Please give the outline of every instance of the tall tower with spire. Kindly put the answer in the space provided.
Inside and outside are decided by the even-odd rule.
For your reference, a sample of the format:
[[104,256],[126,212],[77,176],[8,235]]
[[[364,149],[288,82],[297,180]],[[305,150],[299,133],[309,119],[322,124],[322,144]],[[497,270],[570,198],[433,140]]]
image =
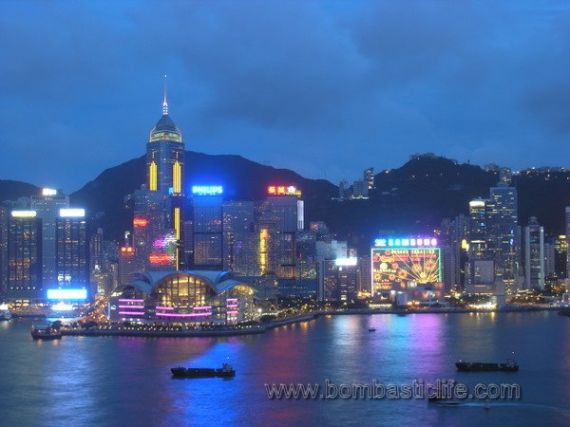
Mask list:
[[164,194],[173,195],[182,195],[183,191],[184,147],[181,133],[170,117],[167,96],[166,77],[165,75],[164,90],[162,108],[162,116],[150,133],[149,140],[147,146],[147,189],[151,191],[157,191]]
[[133,242],[134,246],[136,270],[179,267],[179,243],[182,239],[182,226],[183,216],[182,212],[184,187],[183,183],[184,169],[184,146],[181,133],[169,116],[169,110],[166,86],[166,75],[165,77],[162,107],[162,116],[150,132],[147,148],[146,174],[147,178],[146,186],[134,192]]

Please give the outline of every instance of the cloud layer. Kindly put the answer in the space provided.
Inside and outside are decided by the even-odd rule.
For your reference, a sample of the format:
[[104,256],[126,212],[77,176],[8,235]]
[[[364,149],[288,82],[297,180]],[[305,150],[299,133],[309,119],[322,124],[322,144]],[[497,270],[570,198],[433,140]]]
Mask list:
[[452,2],[438,1],[305,2],[281,1],[157,1],[26,2],[4,1],[0,22],[0,145],[0,176],[74,190],[103,169],[144,153],[148,131],[159,118],[163,73],[168,72],[171,116],[183,131],[187,148],[214,154],[233,153],[276,166],[290,167],[305,175],[335,180],[357,177],[365,167],[384,168],[398,166],[413,152],[431,151],[478,164],[493,162],[518,167],[547,164],[569,166],[570,146],[570,7],[567,2],[518,0],[500,2],[472,1]]

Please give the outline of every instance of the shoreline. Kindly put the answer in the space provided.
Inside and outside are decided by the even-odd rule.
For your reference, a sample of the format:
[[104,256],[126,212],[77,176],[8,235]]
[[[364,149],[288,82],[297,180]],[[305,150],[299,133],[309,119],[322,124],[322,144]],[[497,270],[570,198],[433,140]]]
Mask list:
[[315,320],[321,316],[344,315],[366,315],[381,314],[405,316],[413,314],[457,314],[474,313],[478,314],[550,311],[558,311],[560,307],[513,307],[507,310],[490,310],[460,309],[433,309],[419,310],[369,309],[325,310],[292,317],[286,319],[269,322],[265,324],[245,326],[239,326],[232,328],[164,330],[151,330],[137,326],[123,326],[111,329],[100,329],[96,328],[86,329],[78,328],[74,329],[62,328],[62,335],[69,336],[113,336],[146,337],[150,338],[157,337],[219,337],[253,335],[262,334],[272,329],[283,326]]

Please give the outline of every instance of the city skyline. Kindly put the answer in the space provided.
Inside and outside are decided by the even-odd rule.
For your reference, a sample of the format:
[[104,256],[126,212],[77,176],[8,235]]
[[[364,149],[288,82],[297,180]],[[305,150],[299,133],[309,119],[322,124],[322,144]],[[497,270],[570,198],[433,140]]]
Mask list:
[[[537,6],[532,2],[509,2],[496,6],[504,19],[481,4],[451,5],[441,9],[435,4],[417,4],[426,20],[410,16],[397,5],[388,3],[324,4],[246,3],[236,7],[170,2],[150,14],[150,8],[131,8],[128,2],[117,4],[63,2],[52,6],[12,2],[6,7],[0,23],[9,36],[0,73],[4,95],[0,137],[6,154],[1,161],[2,178],[58,187],[71,193],[104,169],[142,155],[141,144],[160,111],[162,74],[169,73],[172,117],[182,130],[189,150],[214,154],[235,153],[264,164],[291,169],[310,178],[323,178],[333,182],[356,177],[365,167],[392,168],[404,162],[412,153],[427,151],[478,164],[494,162],[515,168],[546,165],[566,166],[568,128],[565,113],[568,63],[565,52],[568,5]],[[78,168],[56,168],[53,162],[39,162],[45,158],[76,164]],[[81,165],[81,153],[89,149],[90,163]],[[14,167],[24,161],[34,163],[34,169]],[[170,25],[153,25],[155,14]],[[41,37],[29,37],[32,26]],[[301,148],[306,156],[291,155]],[[53,31],[65,24],[67,32]],[[140,34],[136,28],[150,29]],[[527,152],[536,153],[530,161]]]

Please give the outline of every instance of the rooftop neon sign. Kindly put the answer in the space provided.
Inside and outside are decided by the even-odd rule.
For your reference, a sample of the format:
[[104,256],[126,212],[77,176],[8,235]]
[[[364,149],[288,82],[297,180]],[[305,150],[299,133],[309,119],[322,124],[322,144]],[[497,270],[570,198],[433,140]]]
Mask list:
[[383,238],[375,239],[374,246],[377,247],[401,247],[405,248],[430,247],[436,247],[438,243],[436,238],[415,237],[413,238]]
[[267,187],[267,193],[273,196],[277,195],[278,196],[295,196],[299,197],[303,194],[297,187],[293,186],[276,185],[272,185]]
[[223,186],[219,185],[193,185],[192,188],[192,194],[200,196],[207,196],[222,195],[223,193]]

